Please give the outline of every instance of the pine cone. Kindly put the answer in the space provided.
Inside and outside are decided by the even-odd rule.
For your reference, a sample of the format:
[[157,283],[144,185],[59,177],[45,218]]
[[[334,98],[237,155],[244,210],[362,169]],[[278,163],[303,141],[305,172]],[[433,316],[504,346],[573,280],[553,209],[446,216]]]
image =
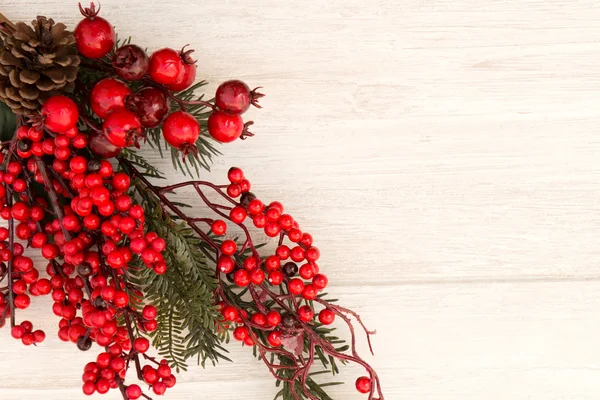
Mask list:
[[65,25],[61,23],[55,24],[54,20],[39,15],[32,23],[32,27],[22,22],[17,23],[14,30],[4,31],[0,51],[0,100],[6,102],[16,114],[30,114],[38,110],[46,99],[61,91],[71,92],[74,88],[78,68],[80,61],[75,45],[75,39],[73,33],[67,30]]

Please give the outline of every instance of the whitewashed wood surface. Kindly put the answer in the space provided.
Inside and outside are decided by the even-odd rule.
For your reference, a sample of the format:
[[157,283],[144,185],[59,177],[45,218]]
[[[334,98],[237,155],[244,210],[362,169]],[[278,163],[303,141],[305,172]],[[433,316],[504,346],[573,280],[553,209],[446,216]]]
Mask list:
[[[209,179],[222,180],[229,165],[243,166],[254,185],[253,191],[266,199],[281,199],[316,239],[322,251],[322,265],[332,278],[332,293],[362,314],[368,325],[377,329],[373,362],[381,374],[386,399],[489,399],[600,399],[600,136],[600,2],[589,0],[413,0],[245,1],[103,0],[103,16],[116,25],[120,34],[152,49],[189,43],[195,48],[201,77],[210,81],[209,94],[222,81],[234,77],[265,88],[264,109],[252,111],[257,137],[222,147],[224,155],[217,159]],[[52,336],[39,348],[23,348],[4,329],[0,334],[0,399],[80,399],[80,370],[90,357]],[[245,350],[232,345],[233,363],[204,370],[196,367],[179,376],[179,385],[165,397],[169,399],[270,399],[276,392],[267,370]],[[41,13],[74,26],[78,19],[75,1],[1,0],[0,11],[15,20],[29,20]],[[351,384],[361,369],[349,366],[340,377],[350,383],[331,389],[334,399],[361,399]],[[56,322],[47,302],[37,301],[26,315],[54,333]],[[168,171],[171,161],[147,154]]]

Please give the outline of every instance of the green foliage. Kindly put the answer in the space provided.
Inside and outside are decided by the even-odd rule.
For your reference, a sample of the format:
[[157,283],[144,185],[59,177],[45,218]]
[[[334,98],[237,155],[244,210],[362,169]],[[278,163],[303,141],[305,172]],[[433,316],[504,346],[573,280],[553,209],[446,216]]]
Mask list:
[[158,329],[150,335],[154,346],[162,357],[168,360],[170,364],[178,370],[186,370],[187,359],[196,358],[203,367],[208,360],[214,365],[219,359],[230,360],[224,355],[226,351],[220,344],[227,339],[224,329],[220,329],[219,314],[214,303],[213,292],[217,284],[213,269],[208,266],[207,259],[201,251],[201,241],[184,222],[177,222],[163,212],[157,199],[142,190],[143,204],[147,212],[146,219],[148,229],[155,232],[167,241],[167,247],[163,255],[168,266],[167,271],[164,275],[157,275],[140,261],[131,271],[133,282],[143,288],[147,300],[156,306],[158,311]]
[[16,128],[16,116],[12,111],[4,102],[0,101],[0,141],[6,141],[11,139],[14,135]]
[[134,150],[125,148],[122,152],[119,157],[129,160],[132,164],[136,166],[139,171],[145,176],[153,178],[164,179],[165,178],[161,171],[157,168],[151,164],[142,156],[136,153]]

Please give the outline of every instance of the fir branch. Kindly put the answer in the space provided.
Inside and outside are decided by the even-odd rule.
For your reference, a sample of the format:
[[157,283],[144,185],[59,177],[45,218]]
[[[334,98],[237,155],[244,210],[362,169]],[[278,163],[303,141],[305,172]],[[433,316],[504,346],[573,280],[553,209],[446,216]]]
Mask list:
[[134,281],[144,288],[148,301],[155,305],[158,311],[158,329],[150,334],[154,346],[162,357],[178,370],[186,370],[186,360],[197,356],[199,364],[204,366],[207,360],[216,365],[219,359],[230,360],[225,356],[226,350],[219,344],[225,339],[224,335],[215,333],[220,325],[218,312],[215,306],[213,293],[217,283],[212,268],[208,267],[205,256],[200,252],[199,239],[186,224],[173,221],[162,209],[155,199],[145,196],[146,209],[153,206],[154,212],[146,217],[146,223],[149,229],[157,233],[168,241],[164,256],[168,265],[167,272],[163,275],[157,275],[144,266],[142,262],[131,272],[135,277]]
[[162,179],[166,179],[161,171],[156,167],[151,164],[142,156],[133,150],[127,148],[122,150],[120,157],[124,158],[128,160],[137,167],[138,167],[142,170],[139,172],[148,177]]

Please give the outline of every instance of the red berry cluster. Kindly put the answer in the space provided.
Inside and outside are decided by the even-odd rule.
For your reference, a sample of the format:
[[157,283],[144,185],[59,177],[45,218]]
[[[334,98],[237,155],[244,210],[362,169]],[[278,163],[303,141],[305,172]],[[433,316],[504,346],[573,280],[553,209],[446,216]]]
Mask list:
[[[123,384],[129,360],[145,353],[150,345],[147,338],[134,336],[130,323],[136,323],[141,332],[151,332],[157,329],[156,308],[147,304],[140,314],[134,310],[141,305],[134,303],[143,293],[126,285],[122,277],[136,256],[157,274],[165,274],[167,266],[162,255],[167,243],[155,233],[146,231],[144,210],[128,193],[131,183],[128,175],[114,170],[110,161],[93,158],[84,149],[89,143],[89,137],[77,129],[78,108],[72,100],[63,96],[54,96],[45,102],[41,111],[44,126],[19,126],[14,144],[5,157],[5,169],[0,172],[0,196],[3,204],[0,216],[15,227],[0,228],[0,271],[3,276],[10,272],[11,293],[0,293],[0,314],[14,318],[10,308],[24,309],[30,305],[30,296],[50,295],[54,301],[52,311],[60,318],[58,335],[61,340],[75,342],[80,350],[89,350],[93,342],[110,350],[98,356],[96,362],[87,366],[83,378],[85,394],[104,393]],[[41,278],[31,258],[24,256],[25,247],[19,243],[9,243],[10,229],[14,229],[15,238],[27,242],[28,247],[40,249],[42,256],[49,261],[46,271],[50,278]],[[26,321],[12,327],[11,335],[27,345],[42,342],[45,337],[44,331],[33,331],[32,323]],[[162,381],[146,379],[156,393],[161,394],[176,382],[164,362],[160,367]],[[34,196],[29,182],[37,182],[46,186],[50,202]],[[136,386],[129,386],[130,398],[135,398]],[[120,323],[118,318],[124,316],[126,323]],[[12,203],[14,192],[18,200]]]
[[249,136],[254,135],[247,129],[253,122],[244,123],[241,115],[247,111],[251,104],[259,108],[258,100],[265,95],[257,92],[257,88],[251,91],[245,83],[239,80],[230,80],[221,84],[216,91],[214,108],[208,120],[208,130],[210,135],[215,139],[221,142],[228,143],[240,138],[244,139]]
[[[246,219],[251,219],[254,226],[263,230],[268,237],[279,237],[279,244],[273,253],[261,258],[254,250],[248,256],[244,250],[248,250],[249,239],[240,247],[234,240],[225,240],[221,242],[217,252],[217,271],[240,288],[249,288],[254,294],[251,303],[237,303],[221,291],[221,300],[218,305],[225,324],[234,323],[233,337],[249,346],[257,345],[266,352],[287,346],[286,339],[296,337],[303,326],[309,326],[314,324],[329,325],[333,323],[336,317],[336,313],[331,305],[323,301],[317,301],[319,294],[328,286],[328,278],[320,272],[317,262],[320,256],[320,250],[313,245],[313,239],[310,234],[301,230],[299,225],[290,214],[284,213],[284,206],[275,200],[267,205],[250,192],[250,182],[245,178],[242,170],[234,167],[228,171],[229,184],[226,188],[227,195],[233,199],[239,199],[226,216],[236,225],[243,226]],[[372,378],[363,376],[356,380],[356,389],[362,393],[371,393]],[[211,232],[219,236],[226,235],[227,224],[222,218],[211,222]],[[256,290],[271,293],[277,301],[270,302],[268,306],[260,301]],[[287,293],[288,306],[281,302],[282,295],[275,296],[271,288],[281,287],[280,293]],[[316,304],[324,306],[317,312],[315,308]],[[286,237],[290,244],[283,244]]]
[[[156,51],[149,57],[143,49],[133,44],[127,44],[116,49],[110,63],[105,65],[122,80],[110,77],[97,82],[90,94],[90,107],[103,122],[102,131],[103,138],[97,138],[91,147],[97,154],[110,156],[118,153],[122,148],[135,145],[145,136],[145,129],[161,126],[165,141],[182,152],[184,156],[197,151],[196,143],[201,131],[199,123],[193,115],[185,111],[186,104],[191,105],[195,102],[186,102],[177,98],[174,93],[188,89],[195,82],[197,70],[196,63],[191,56],[194,50],[164,48]],[[257,100],[264,95],[249,89],[246,84],[238,80],[224,82],[217,90],[215,105],[200,101],[199,103],[212,107],[213,111],[208,121],[208,131],[212,137],[221,142],[230,142],[238,138],[253,135],[246,129],[252,122],[244,123],[241,116],[251,104],[258,106]],[[99,16],[93,4],[88,8],[80,10],[86,18],[75,29],[76,45],[82,55],[94,59],[105,57],[115,46],[115,33],[111,24]],[[178,103],[181,110],[170,112],[169,98]],[[141,82],[134,94],[128,83]]]

